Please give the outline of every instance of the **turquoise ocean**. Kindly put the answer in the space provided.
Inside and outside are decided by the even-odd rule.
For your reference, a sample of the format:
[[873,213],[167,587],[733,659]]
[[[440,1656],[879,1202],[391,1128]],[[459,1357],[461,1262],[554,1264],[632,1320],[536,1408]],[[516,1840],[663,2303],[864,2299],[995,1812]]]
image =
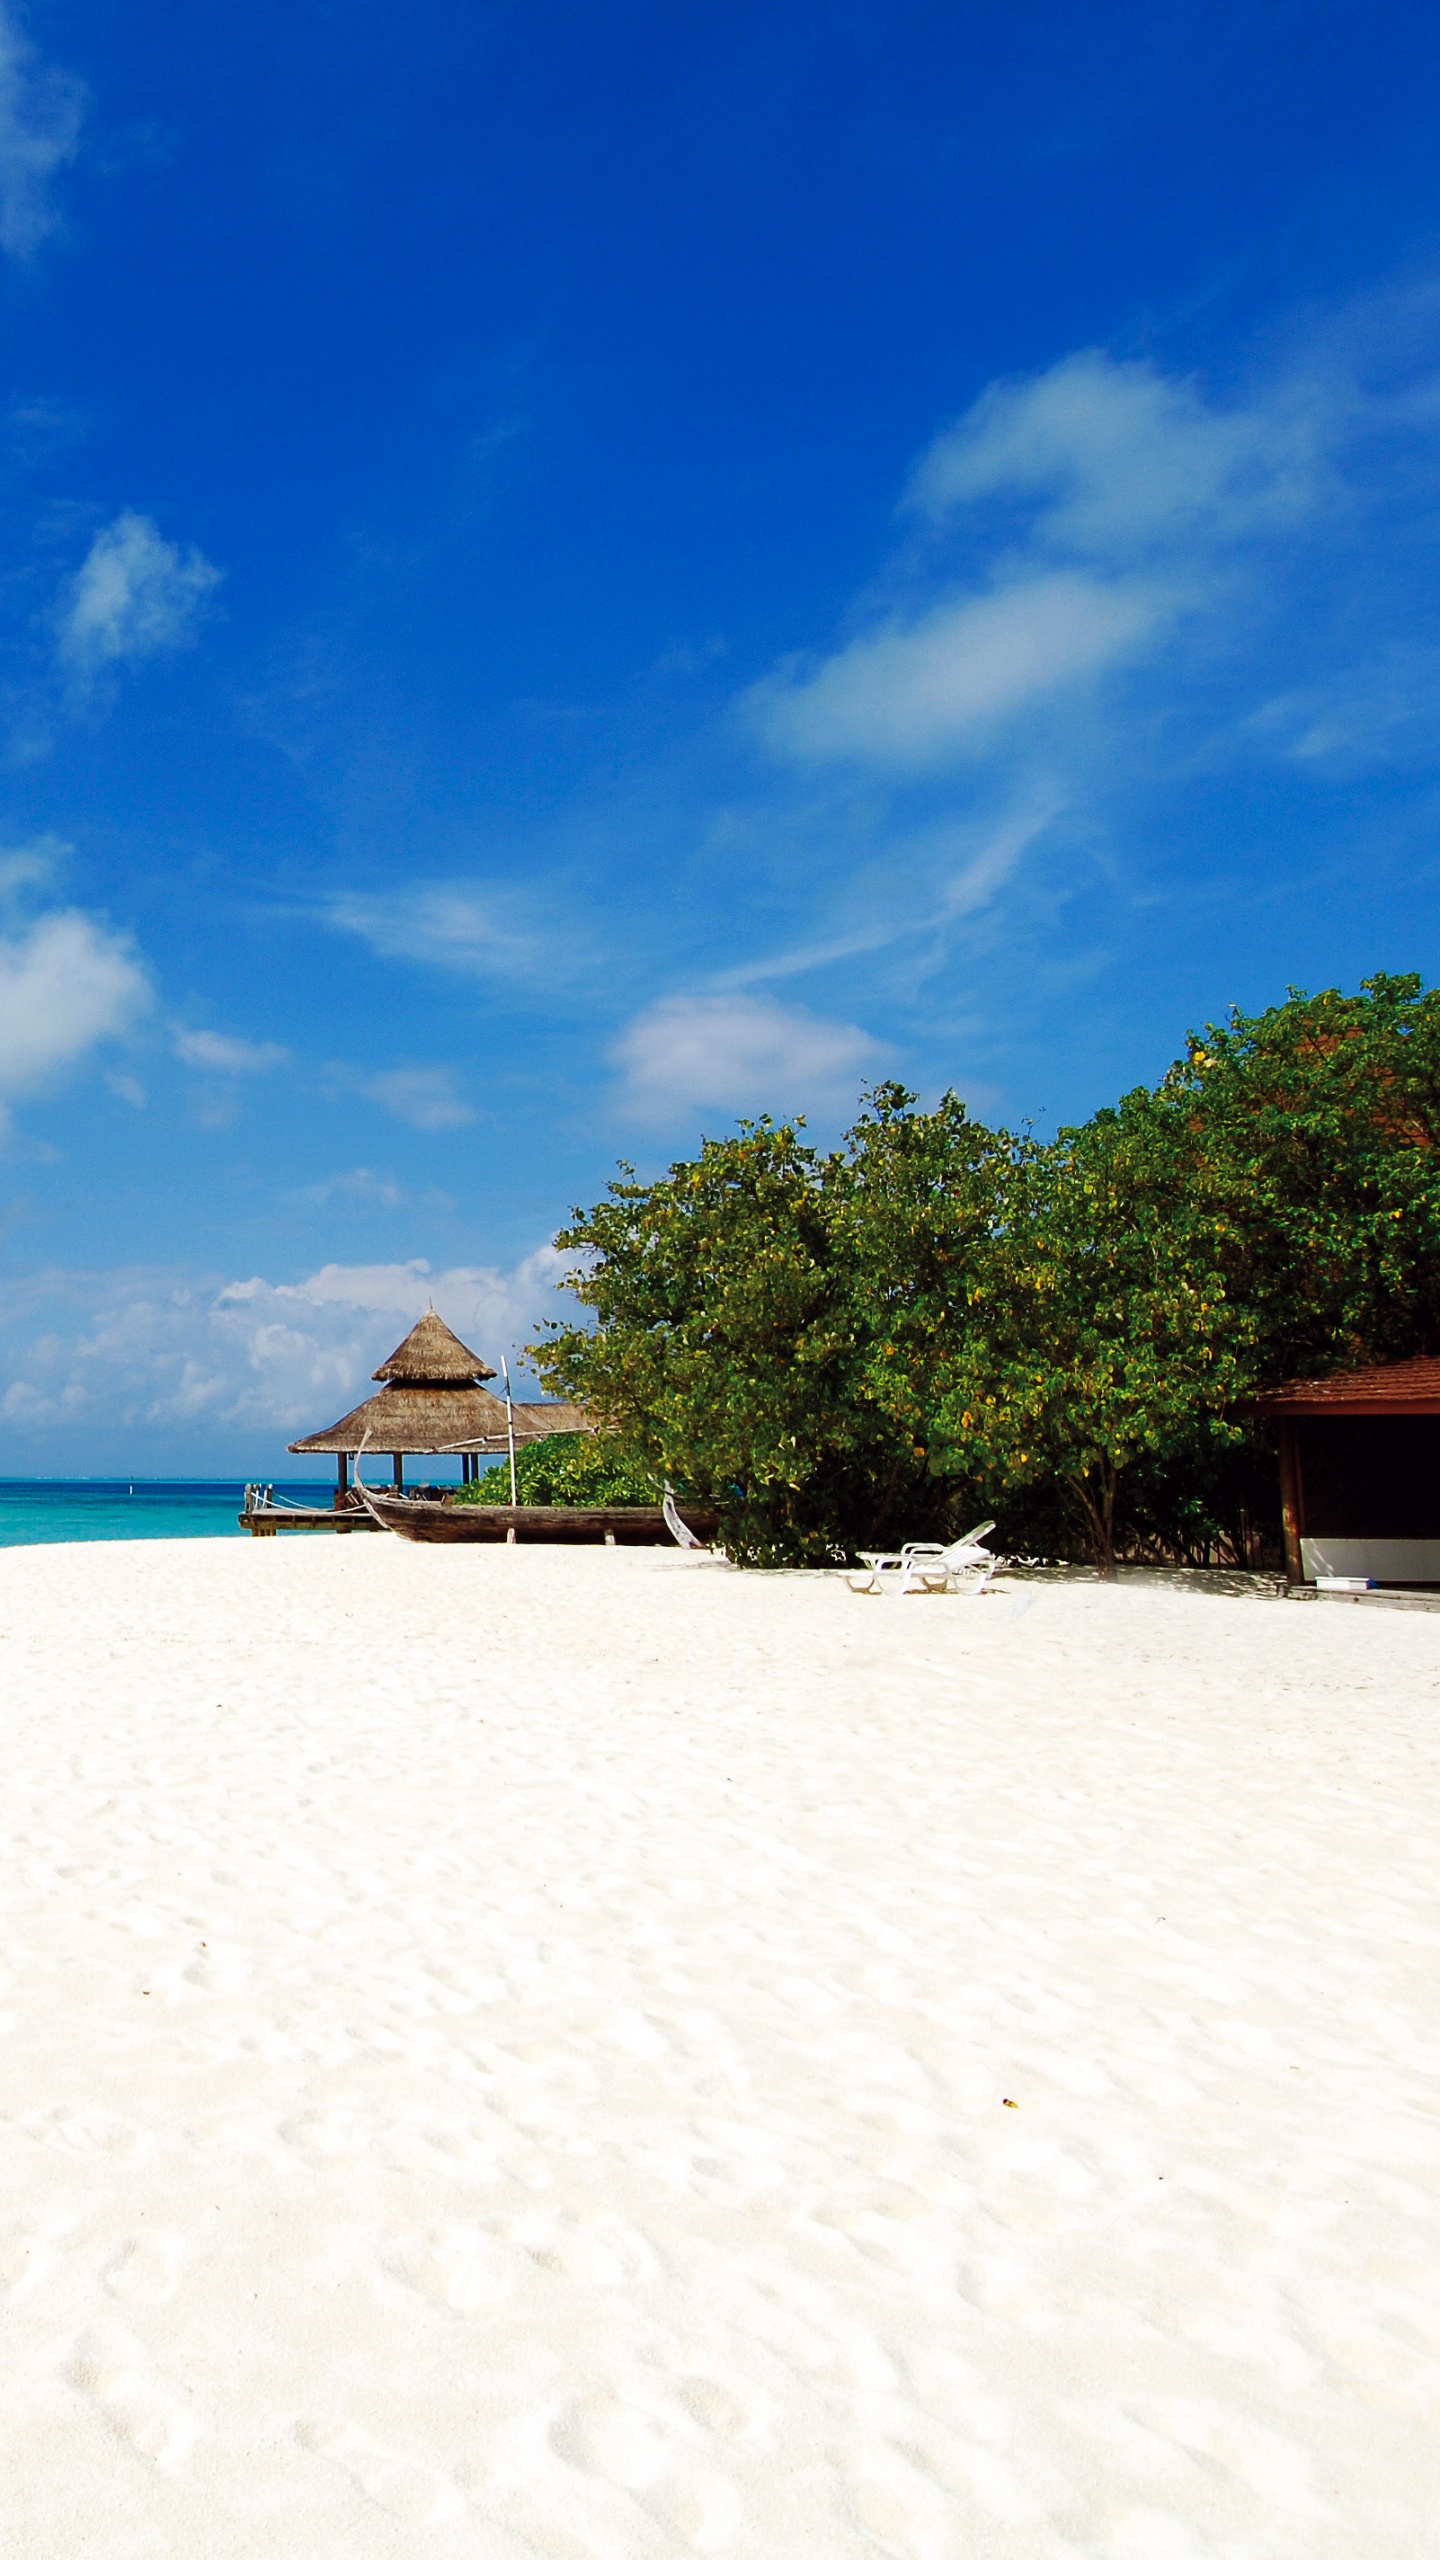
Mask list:
[[[0,1546],[108,1540],[242,1536],[238,1521],[245,1490],[243,1481],[160,1481],[139,1479],[69,1481],[0,1479]],[[277,1483],[277,1494],[290,1501],[318,1501],[328,1508],[334,1495],[334,1478],[321,1484]]]

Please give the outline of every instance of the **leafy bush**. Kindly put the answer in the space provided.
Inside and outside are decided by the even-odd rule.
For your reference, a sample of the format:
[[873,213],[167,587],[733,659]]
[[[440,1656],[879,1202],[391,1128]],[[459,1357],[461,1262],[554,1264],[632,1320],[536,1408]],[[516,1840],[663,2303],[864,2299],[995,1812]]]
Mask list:
[[[649,1468],[612,1435],[558,1432],[547,1439],[522,1445],[516,1452],[516,1486],[521,1504],[590,1507],[658,1503],[664,1491]],[[508,1506],[511,1496],[508,1458],[490,1467],[476,1482],[458,1489],[456,1501]]]

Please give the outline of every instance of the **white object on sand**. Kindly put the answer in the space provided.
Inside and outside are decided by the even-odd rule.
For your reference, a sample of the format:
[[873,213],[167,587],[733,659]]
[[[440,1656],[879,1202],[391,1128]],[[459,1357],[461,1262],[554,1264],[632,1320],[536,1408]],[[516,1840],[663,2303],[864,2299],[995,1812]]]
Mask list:
[[872,1594],[894,1589],[901,1594],[964,1589],[973,1593],[985,1588],[1003,1560],[991,1554],[982,1542],[996,1526],[993,1520],[984,1521],[947,1546],[931,1541],[914,1541],[893,1552],[859,1551],[868,1571],[862,1576],[847,1576],[850,1589],[858,1593]]

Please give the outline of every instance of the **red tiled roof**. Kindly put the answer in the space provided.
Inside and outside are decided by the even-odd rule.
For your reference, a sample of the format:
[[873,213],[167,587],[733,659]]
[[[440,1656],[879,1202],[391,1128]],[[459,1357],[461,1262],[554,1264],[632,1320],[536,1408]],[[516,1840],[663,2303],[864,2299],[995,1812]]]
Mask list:
[[1314,1416],[1336,1413],[1383,1415],[1418,1414],[1440,1415],[1440,1357],[1422,1356],[1402,1361],[1289,1382],[1256,1395],[1256,1408],[1270,1413]]

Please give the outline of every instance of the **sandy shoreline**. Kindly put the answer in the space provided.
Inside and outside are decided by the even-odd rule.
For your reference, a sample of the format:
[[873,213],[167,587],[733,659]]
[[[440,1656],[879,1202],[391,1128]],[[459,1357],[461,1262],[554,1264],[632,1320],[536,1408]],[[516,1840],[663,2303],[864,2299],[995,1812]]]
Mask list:
[[33,2560],[368,2560],[375,2554],[665,2560],[690,2551],[936,2560],[1262,2560],[1440,2548],[1440,2145],[1437,2134],[1440,1619],[1129,1590],[1042,1589],[1022,1616],[1009,1599],[860,1602],[823,1577],[743,1577],[667,1555],[240,1542],[10,1550],[0,1555],[0,2162],[0,2549]]

